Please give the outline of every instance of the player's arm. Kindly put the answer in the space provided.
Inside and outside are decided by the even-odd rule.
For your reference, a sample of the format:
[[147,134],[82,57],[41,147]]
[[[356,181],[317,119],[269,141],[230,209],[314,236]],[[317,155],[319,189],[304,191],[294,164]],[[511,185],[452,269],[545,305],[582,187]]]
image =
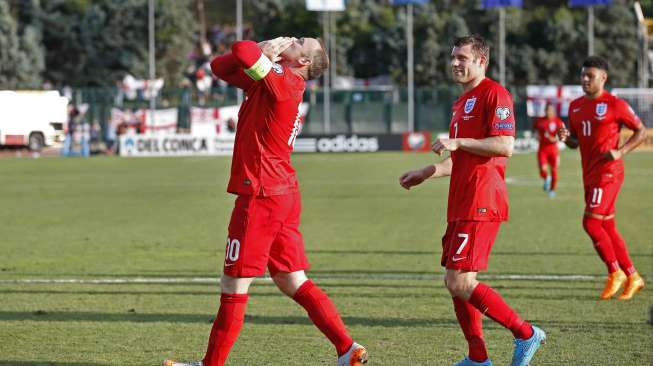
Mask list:
[[265,87],[275,99],[280,100],[288,97],[290,92],[288,89],[288,80],[282,66],[273,63],[281,59],[279,55],[292,44],[294,38],[284,37],[280,37],[257,44],[251,41],[244,41],[236,42],[232,47],[232,51],[247,76],[254,82],[261,81]]
[[647,135],[647,131],[643,124],[640,123],[638,127],[633,130],[634,132],[622,146],[617,150],[619,155],[615,160],[619,158],[633,150],[642,143],[643,143]]
[[[577,136],[574,131],[572,131],[563,126],[557,131],[557,136],[560,141],[564,142],[566,146],[572,149],[576,149],[579,145],[579,144]],[[570,126],[571,128],[571,124],[570,122]]]
[[641,144],[645,139],[647,135],[647,132],[645,127],[639,118],[626,102],[622,100],[618,100],[615,106],[617,110],[616,112],[619,117],[618,122],[634,132],[622,146],[617,149],[612,149],[605,154],[607,159],[614,160],[618,160]]
[[447,158],[438,163],[428,165],[420,169],[409,171],[405,173],[399,178],[399,182],[402,187],[408,190],[412,187],[420,184],[427,179],[432,178],[437,178],[451,175],[452,161],[450,157]]
[[507,135],[500,135],[498,136],[491,136],[483,139],[461,138],[456,138],[452,139],[448,138],[441,138],[436,140],[432,145],[432,150],[440,156],[445,151],[455,151],[459,149],[478,155],[488,157],[509,157],[513,154],[514,141],[514,137]]
[[248,89],[252,85],[253,81],[245,74],[240,64],[236,58],[232,53],[227,53],[227,54],[214,58],[210,64],[213,74],[217,77],[232,85],[244,90]]

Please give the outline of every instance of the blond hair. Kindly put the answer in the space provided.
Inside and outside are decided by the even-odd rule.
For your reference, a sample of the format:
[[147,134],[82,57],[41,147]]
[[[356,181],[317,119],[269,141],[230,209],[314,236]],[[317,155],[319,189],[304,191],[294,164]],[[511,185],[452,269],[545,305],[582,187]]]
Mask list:
[[322,39],[316,38],[320,45],[320,48],[312,51],[310,56],[311,58],[311,63],[308,69],[308,80],[316,79],[320,77],[323,73],[329,66],[329,60],[326,48]]

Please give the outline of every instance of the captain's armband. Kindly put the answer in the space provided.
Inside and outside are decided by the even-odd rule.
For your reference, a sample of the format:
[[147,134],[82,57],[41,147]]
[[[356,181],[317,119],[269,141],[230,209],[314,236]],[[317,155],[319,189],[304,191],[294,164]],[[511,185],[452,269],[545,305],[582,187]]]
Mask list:
[[263,79],[270,71],[272,67],[272,61],[268,57],[263,54],[262,53],[257,62],[253,66],[243,71],[252,79],[256,81]]

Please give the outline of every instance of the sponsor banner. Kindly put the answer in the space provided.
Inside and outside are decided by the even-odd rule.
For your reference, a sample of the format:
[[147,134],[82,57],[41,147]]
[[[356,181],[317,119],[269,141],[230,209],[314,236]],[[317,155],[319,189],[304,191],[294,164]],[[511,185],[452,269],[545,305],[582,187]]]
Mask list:
[[424,152],[427,151],[431,151],[431,132],[417,132],[409,133],[407,132],[402,135],[402,147],[403,151],[420,151]]
[[174,156],[219,156],[232,155],[233,151],[234,139],[215,136],[207,137],[202,137],[185,134],[174,134],[172,135],[124,135],[120,137],[120,144],[119,146],[120,156],[127,157],[151,157]]
[[[647,128],[647,135],[643,143],[637,147],[634,151],[653,151],[653,128]],[[634,132],[626,128],[622,128],[620,132],[620,141],[619,146],[622,146],[633,133]]]
[[301,153],[313,152],[324,153],[355,152],[399,151],[403,150],[403,135],[365,134],[338,134],[335,135],[300,136],[295,141],[294,148],[294,152]]

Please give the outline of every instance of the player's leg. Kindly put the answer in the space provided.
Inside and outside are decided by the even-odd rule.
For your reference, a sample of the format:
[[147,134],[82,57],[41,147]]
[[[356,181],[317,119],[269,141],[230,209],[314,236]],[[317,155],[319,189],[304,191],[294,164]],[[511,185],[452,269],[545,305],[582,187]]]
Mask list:
[[[452,296],[454,310],[461,329],[468,344],[468,353],[466,358],[455,365],[464,366],[477,364],[480,365],[491,365],[483,336],[482,323],[482,315],[478,309],[460,297]],[[445,268],[450,257],[449,252],[451,247],[462,244],[465,238],[459,238],[456,234],[456,222],[448,223],[447,229],[442,239],[443,255],[442,253],[441,264]],[[445,286],[447,286],[446,276],[445,278]]]
[[623,300],[629,300],[645,286],[644,281],[635,268],[630,257],[625,241],[617,229],[614,217],[603,219],[603,227],[611,238],[616,256],[620,267],[625,273],[627,277],[624,290],[618,299]]
[[596,184],[585,186],[585,199],[586,203],[585,212],[583,220],[583,227],[592,240],[595,249],[607,267],[608,273],[604,288],[600,295],[600,299],[610,299],[623,285],[626,281],[626,276],[620,268],[612,239],[604,227],[604,222],[605,218],[614,213],[614,206],[619,186],[612,175],[605,175],[600,182]]
[[447,287],[452,296],[457,297],[469,303],[482,313],[511,331],[516,340],[512,366],[526,366],[545,338],[545,333],[521,318],[503,299],[496,291],[489,286],[476,280],[477,271],[487,269],[487,263],[493,242],[498,232],[499,222],[458,222],[452,238],[459,238],[460,244],[449,247],[449,256],[447,265],[446,280]]
[[555,197],[555,191],[557,187],[558,177],[559,153],[557,149],[556,150],[552,150],[548,157],[548,161],[550,169],[551,182],[549,192],[549,197]]
[[543,190],[548,192],[550,188],[551,178],[548,173],[546,150],[539,148],[537,154],[537,159],[538,163],[539,173],[541,177],[544,181],[543,186]]
[[226,245],[224,267],[224,274],[221,280],[221,291],[220,306],[211,330],[207,348],[203,362],[203,366],[221,366],[225,363],[229,353],[243,326],[248,298],[248,290],[253,278],[264,274],[271,245],[279,229],[280,225],[270,220],[270,213],[275,209],[268,198],[262,198],[247,196],[241,196],[237,198],[228,229],[229,233]]
[[345,326],[337,309],[327,294],[316,285],[306,276],[304,271],[309,268],[309,263],[305,253],[303,238],[299,230],[301,207],[301,201],[299,193],[287,196],[282,204],[290,209],[282,227],[274,241],[270,250],[268,269],[275,283],[280,290],[303,307],[314,324],[329,340],[335,346],[339,365],[346,361],[347,366],[360,365],[367,362],[367,353],[363,347],[354,343]]
[[602,220],[602,227],[610,238],[614,252],[620,268],[626,275],[625,287],[623,292],[617,299],[627,300],[632,298],[634,294],[641,290],[644,286],[644,281],[637,272],[630,257],[626,243],[616,227],[615,218],[615,211],[616,201],[623,182],[623,175],[619,174],[609,179],[603,187],[603,197],[597,206],[590,209],[590,214],[606,214],[600,217]]
[[240,278],[224,275],[221,279],[221,284],[222,292],[220,300],[220,306],[212,327],[210,334],[206,353],[203,359],[203,365],[206,366],[224,365],[228,355],[239,334],[244,322],[248,298],[248,290],[253,278]]

